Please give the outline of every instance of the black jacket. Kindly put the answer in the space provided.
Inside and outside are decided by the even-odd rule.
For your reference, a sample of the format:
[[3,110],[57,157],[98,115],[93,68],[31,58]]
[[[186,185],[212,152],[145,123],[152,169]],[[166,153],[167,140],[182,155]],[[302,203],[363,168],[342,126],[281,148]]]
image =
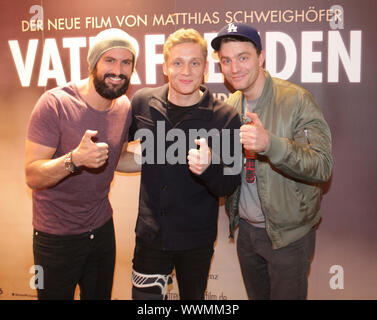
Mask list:
[[[238,113],[231,107],[213,97],[206,87],[202,86],[203,95],[197,107],[191,112],[185,115],[184,119],[173,126],[167,116],[167,101],[168,85],[156,88],[144,88],[135,93],[132,102],[133,121],[130,131],[130,137],[135,139],[140,138],[143,152],[143,161],[148,161],[142,165],[138,218],[136,226],[136,235],[143,243],[158,246],[164,250],[180,250],[191,249],[205,246],[214,242],[217,234],[218,198],[231,193],[240,183],[240,174],[224,175],[224,164],[220,161],[214,161],[200,177],[192,173],[188,168],[186,159],[188,150],[194,146],[194,129],[203,129],[208,133],[212,128],[219,129],[211,131],[220,133],[216,137],[207,139],[209,147],[217,138],[223,139],[222,129],[229,129],[230,137],[228,145],[232,151],[234,147],[233,139],[234,129],[240,129],[240,121]],[[178,164],[172,164],[172,155],[178,155],[178,148],[183,156]],[[180,138],[174,140],[172,136],[177,133]],[[168,131],[174,128],[179,130],[171,131],[169,136]],[[240,139],[237,132],[236,141]]]

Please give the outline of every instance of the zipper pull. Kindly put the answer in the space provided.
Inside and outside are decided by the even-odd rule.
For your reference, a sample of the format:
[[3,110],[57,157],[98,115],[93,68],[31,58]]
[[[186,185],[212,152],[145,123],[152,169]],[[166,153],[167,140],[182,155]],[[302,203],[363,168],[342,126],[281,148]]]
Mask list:
[[304,128],[304,132],[307,142],[308,145],[311,146],[311,143],[309,139],[308,129],[306,128]]

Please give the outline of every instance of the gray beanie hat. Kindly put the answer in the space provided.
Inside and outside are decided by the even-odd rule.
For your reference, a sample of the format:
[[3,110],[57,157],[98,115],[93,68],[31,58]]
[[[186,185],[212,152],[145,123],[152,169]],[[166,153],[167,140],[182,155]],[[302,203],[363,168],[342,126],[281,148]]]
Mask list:
[[134,62],[133,67],[135,68],[136,61],[139,51],[139,47],[137,41],[126,32],[120,29],[112,28],[100,32],[94,39],[88,53],[88,57],[89,71],[92,72],[101,56],[107,51],[111,49],[118,48],[124,48],[128,50],[132,53],[134,58]]

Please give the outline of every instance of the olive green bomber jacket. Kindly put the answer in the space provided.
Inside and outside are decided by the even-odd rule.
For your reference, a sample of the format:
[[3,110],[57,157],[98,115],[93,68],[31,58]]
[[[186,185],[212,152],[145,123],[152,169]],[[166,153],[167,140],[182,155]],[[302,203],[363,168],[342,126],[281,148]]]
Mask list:
[[[309,91],[299,86],[284,80],[272,78],[266,70],[266,82],[261,96],[254,110],[271,137],[267,150],[258,154],[256,165],[256,178],[259,197],[266,222],[266,230],[271,240],[274,250],[283,247],[303,237],[320,220],[320,206],[322,191],[318,184],[325,182],[330,178],[333,164],[331,140],[331,133],[320,108]],[[238,205],[240,190],[240,186],[236,191],[226,199],[225,207],[230,217],[230,235],[233,236],[234,228],[239,224]],[[242,106],[243,100],[241,91],[237,91],[229,97],[227,103],[235,107],[242,117]]]

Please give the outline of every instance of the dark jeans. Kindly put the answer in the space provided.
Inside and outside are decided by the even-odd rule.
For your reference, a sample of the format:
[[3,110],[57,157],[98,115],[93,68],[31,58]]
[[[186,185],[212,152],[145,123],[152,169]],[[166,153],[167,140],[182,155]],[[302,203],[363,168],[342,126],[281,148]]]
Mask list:
[[176,274],[179,290],[180,300],[203,300],[205,291],[207,286],[208,275],[211,261],[213,254],[213,244],[200,248],[188,250],[174,251],[165,251],[148,247],[136,240],[133,262],[133,269],[139,273],[153,275],[151,274],[170,275],[175,267]]
[[308,274],[315,245],[315,228],[313,228],[302,238],[292,243],[285,247],[273,250],[271,242],[264,228],[258,228],[253,226],[241,219],[239,229],[239,233],[237,241],[237,250],[244,281],[249,298],[254,300],[281,299],[289,299],[302,300],[307,298]]
[[76,286],[80,285],[80,297],[82,300],[95,299],[110,299],[112,290],[115,261],[115,240],[113,220],[111,219],[101,227],[93,231],[79,235],[65,236],[53,235],[34,230],[33,240],[34,264],[43,267],[43,289],[39,287],[41,283],[36,284],[38,296],[40,300],[50,300],[73,299]]

